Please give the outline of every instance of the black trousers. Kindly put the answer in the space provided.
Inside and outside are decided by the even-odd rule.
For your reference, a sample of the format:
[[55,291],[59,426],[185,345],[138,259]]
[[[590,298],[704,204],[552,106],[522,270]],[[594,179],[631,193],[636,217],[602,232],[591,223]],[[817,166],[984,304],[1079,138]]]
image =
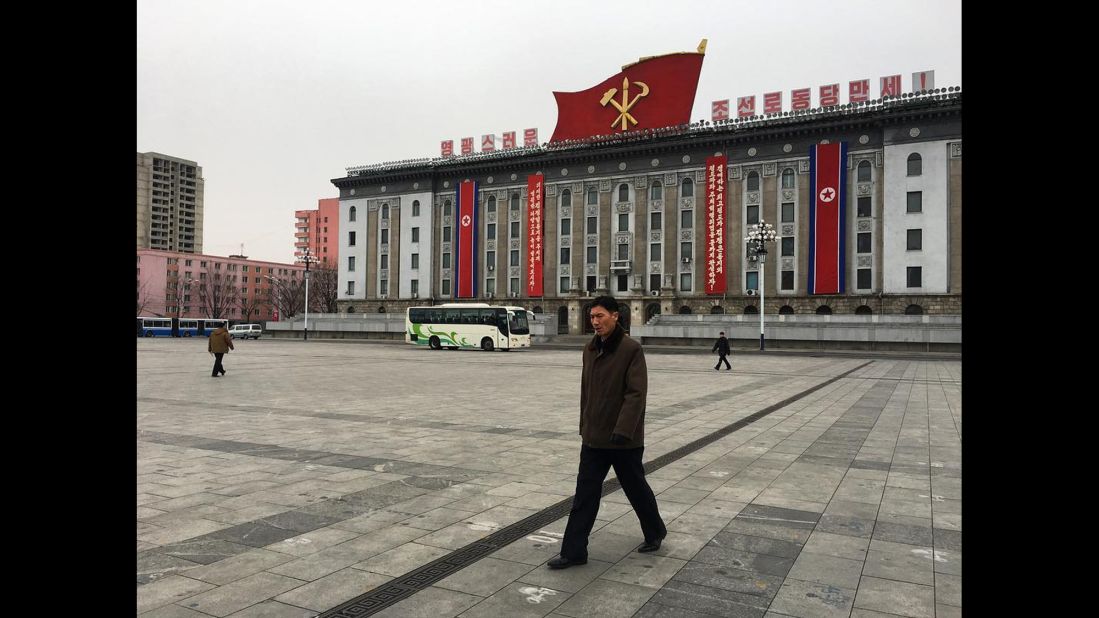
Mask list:
[[731,367],[727,359],[725,354],[719,354],[719,358],[718,362],[715,366],[715,369],[719,369],[722,362],[724,362],[727,368],[731,370]]
[[212,376],[215,376],[224,371],[222,364],[222,359],[225,353],[214,353],[215,361],[212,372]]
[[569,559],[586,559],[588,539],[598,513],[602,484],[612,466],[626,496],[638,517],[645,540],[650,541],[665,538],[667,530],[659,514],[655,497],[644,476],[642,461],[643,447],[632,449],[605,449],[593,448],[583,445],[581,451],[576,489],[562,544],[561,555]]

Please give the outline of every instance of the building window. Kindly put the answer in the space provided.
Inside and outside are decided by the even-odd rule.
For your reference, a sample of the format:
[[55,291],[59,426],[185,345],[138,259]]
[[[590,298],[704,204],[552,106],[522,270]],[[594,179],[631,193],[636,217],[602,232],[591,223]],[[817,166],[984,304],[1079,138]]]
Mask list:
[[571,218],[564,218],[560,220],[560,236],[567,236],[570,232],[571,222]]
[[518,193],[513,193],[510,198],[510,204],[509,208],[512,213],[518,214],[520,210],[520,198]]
[[680,273],[680,291],[691,291],[691,281],[692,277],[691,273]]
[[662,213],[658,212],[652,212],[650,215],[650,231],[657,231],[662,229]]
[[857,234],[857,253],[872,253],[872,234],[869,232],[862,232]]
[[922,287],[922,267],[907,267],[907,287],[914,288]]
[[496,253],[493,249],[486,252],[486,264],[490,267],[494,267],[496,262]]
[[495,294],[495,279],[493,278],[486,279],[485,292],[487,296],[491,296]]
[[628,291],[628,275],[618,275],[617,278],[617,291],[622,292]]
[[451,242],[451,226],[443,226],[443,242]]
[[419,269],[419,253],[411,253],[411,269]]
[[688,242],[683,242],[685,243],[681,243],[681,259],[687,259],[689,260],[692,256],[692,243]]
[[758,281],[759,279],[757,271],[750,271],[746,273],[746,277],[745,282],[746,290],[759,290]]
[[443,216],[451,216],[452,212],[451,211],[451,202],[449,199],[444,201],[443,212]]
[[626,213],[620,213],[618,219],[618,232],[629,232],[629,215]]
[[355,222],[356,220],[357,210],[355,206],[351,206],[348,211],[349,217],[349,222]]
[[520,238],[520,221],[512,221],[510,224],[510,238],[515,239]]
[[348,234],[348,245],[351,246],[355,246],[356,244],[356,232],[354,231],[349,231]]
[[871,289],[871,269],[865,268],[863,269],[857,269],[857,289]]
[[496,239],[496,223],[488,223],[486,229],[486,235],[487,239],[492,240]]
[[654,181],[650,188],[650,200],[662,200],[662,184],[658,181]]
[[693,226],[693,210],[681,210],[681,221],[680,225],[681,229],[691,229]]
[[348,271],[354,271],[355,269],[355,256],[349,256],[348,259]]
[[389,218],[389,208],[388,204],[383,204],[381,211],[381,219],[386,220],[390,219]]
[[922,229],[907,229],[907,250],[916,251],[922,250]]
[[907,160],[907,176],[922,176],[922,157],[917,153],[911,153]]
[[597,217],[587,217],[587,234],[598,234],[597,221]]
[[618,196],[618,202],[629,202],[629,189],[627,184],[623,183],[619,185]]
[[519,250],[511,250],[509,254],[510,266],[520,266],[519,254]]
[[781,179],[781,185],[783,189],[792,189],[795,187],[794,180],[794,172],[791,168],[787,168],[782,172]]
[[569,247],[564,247],[560,249],[560,262],[562,265],[566,265],[570,264],[571,250]]
[[650,261],[657,261],[661,260],[661,244],[657,243],[651,243],[650,246]]
[[693,181],[689,178],[684,178],[681,187],[681,197],[693,197]]
[[747,191],[758,191],[760,186],[759,177],[758,173],[754,172],[750,172],[747,178]]
[[520,278],[510,278],[509,281],[510,288],[510,292],[517,295],[521,293],[520,284]]
[[351,280],[352,281],[347,281],[347,295],[354,295],[355,293],[355,281]]
[[651,293],[659,292],[661,285],[661,275],[657,274],[651,274],[650,277],[649,289]]
[[618,260],[629,260],[629,245],[624,243],[617,244],[618,252]]
[[451,253],[442,253],[442,267],[444,270],[451,268]]
[[921,315],[924,313],[922,307],[916,304],[911,304],[906,307],[905,311],[905,315]]
[[595,292],[596,288],[596,276],[586,276],[586,290],[589,292]]
[[382,295],[388,295],[388,279],[380,279],[380,286],[379,293]]
[[388,264],[389,258],[388,254],[382,254],[380,258],[380,268],[383,270],[388,269]]
[[419,242],[420,228],[418,227],[412,227],[411,230],[411,242]]
[[563,207],[571,207],[571,190],[566,189],[561,192],[559,200],[559,205]]
[[587,205],[598,205],[598,193],[596,188],[593,187],[588,190],[587,195]]
[[418,296],[419,288],[419,280],[414,278],[411,282],[411,292],[414,296]]
[[907,192],[907,213],[922,213],[922,192],[916,191],[914,192]]
[[448,296],[451,294],[451,281],[448,279],[443,279],[441,282],[441,294]]
[[563,294],[568,293],[569,289],[569,277],[559,277],[559,293]]
[[795,245],[794,241],[794,237],[789,236],[787,237],[782,237],[781,242],[781,256],[785,257],[789,257],[794,255],[794,249]]
[[857,170],[857,182],[871,182],[871,165],[869,161],[864,160],[859,163]]
[[586,247],[586,263],[591,264],[595,264],[597,260],[597,247],[593,246]]
[[381,244],[389,244],[389,228],[385,228],[381,230]]
[[857,200],[857,217],[871,217],[871,197],[859,197]]
[[794,290],[794,271],[790,270],[781,271],[781,290]]
[[490,196],[487,203],[487,213],[496,213],[496,196]]
[[789,223],[794,221],[794,203],[783,203],[781,206],[781,222]]
[[748,224],[759,224],[759,205],[750,205],[746,207],[746,216]]
[[420,216],[420,203],[418,200],[414,200],[412,204],[412,216]]

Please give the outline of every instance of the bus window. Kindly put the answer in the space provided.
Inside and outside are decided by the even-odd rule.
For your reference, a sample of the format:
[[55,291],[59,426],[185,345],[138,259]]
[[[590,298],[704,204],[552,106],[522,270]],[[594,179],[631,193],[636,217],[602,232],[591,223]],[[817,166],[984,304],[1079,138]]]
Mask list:
[[462,321],[463,324],[480,324],[479,315],[479,311],[476,309],[461,309]]
[[529,326],[525,311],[508,311],[510,331],[514,334],[529,334]]
[[409,318],[412,323],[419,324],[423,323],[425,319],[425,315],[427,311],[424,309],[409,309]]

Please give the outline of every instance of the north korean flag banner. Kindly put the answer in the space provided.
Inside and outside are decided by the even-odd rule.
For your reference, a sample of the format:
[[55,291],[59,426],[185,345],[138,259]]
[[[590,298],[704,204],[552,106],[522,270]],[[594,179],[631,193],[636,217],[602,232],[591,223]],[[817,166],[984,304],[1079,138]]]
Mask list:
[[810,219],[808,294],[841,294],[845,292],[846,220],[847,142],[821,144],[810,147],[810,194],[811,198]]
[[723,155],[706,158],[707,173],[706,208],[706,231],[705,294],[723,294],[726,290],[725,248],[724,244],[727,194],[726,183],[727,157]]
[[528,180],[528,203],[527,216],[528,220],[527,283],[527,297],[543,297],[543,202],[544,188],[543,183],[544,175],[529,175]]
[[458,191],[458,205],[457,209],[458,221],[457,232],[455,236],[455,266],[457,275],[456,298],[474,298],[476,294],[476,274],[477,238],[476,231],[478,223],[478,184],[474,181],[465,181],[460,184]]

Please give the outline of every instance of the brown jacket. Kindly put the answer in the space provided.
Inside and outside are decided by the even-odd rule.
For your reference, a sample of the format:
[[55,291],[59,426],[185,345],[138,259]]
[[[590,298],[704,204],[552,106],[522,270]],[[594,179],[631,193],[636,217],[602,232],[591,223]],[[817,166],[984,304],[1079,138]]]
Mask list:
[[219,327],[210,334],[208,344],[208,351],[212,353],[227,353],[230,349],[235,349],[232,342],[232,338],[227,329],[223,327]]
[[[647,366],[641,345],[627,335],[620,325],[603,343],[597,334],[583,352],[580,431],[584,444],[590,447],[627,449],[644,446],[644,420],[647,390]],[[609,441],[613,432],[629,438],[625,444],[615,445]]]

